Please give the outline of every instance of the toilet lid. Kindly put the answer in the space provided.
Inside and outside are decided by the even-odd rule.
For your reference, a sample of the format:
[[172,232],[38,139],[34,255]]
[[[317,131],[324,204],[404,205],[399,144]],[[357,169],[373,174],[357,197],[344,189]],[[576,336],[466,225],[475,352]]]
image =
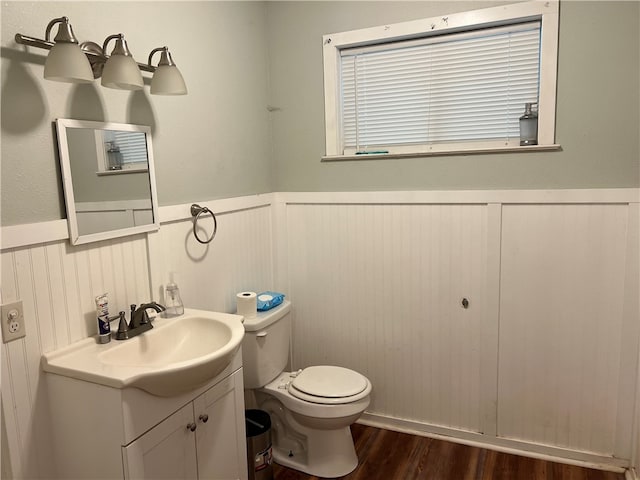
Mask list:
[[315,397],[338,398],[351,397],[364,391],[368,387],[368,382],[366,378],[357,372],[346,368],[334,366],[314,366],[306,368],[293,379],[292,385],[296,390]]

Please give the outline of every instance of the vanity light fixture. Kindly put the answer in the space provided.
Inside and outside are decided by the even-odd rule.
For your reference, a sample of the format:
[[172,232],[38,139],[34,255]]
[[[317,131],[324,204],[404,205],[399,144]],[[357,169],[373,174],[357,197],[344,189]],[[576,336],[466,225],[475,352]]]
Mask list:
[[151,94],[164,95],[183,95],[187,94],[187,89],[182,75],[174,62],[168,49],[169,48],[165,46],[153,49],[148,58],[148,65],[152,67],[152,57],[157,52],[161,52],[161,57],[155,72],[152,78],[150,90]]
[[[151,94],[170,95],[183,95],[188,92],[183,78],[172,59],[167,47],[155,48],[151,53],[147,64],[136,63],[129,50],[123,34],[110,35],[105,40],[102,46],[90,41],[79,44],[66,17],[53,19],[47,26],[44,40],[17,33],[14,40],[19,44],[50,50],[45,64],[44,77],[50,80],[75,83],[89,83],[95,79],[102,77],[101,84],[108,88],[128,90],[137,90],[143,88],[142,71],[154,73],[151,85]],[[151,65],[152,56],[158,51],[162,52],[158,68]],[[51,28],[58,23],[60,24],[58,32],[53,42],[49,41]],[[115,45],[109,56],[106,50],[109,42],[115,39]]]
[[121,33],[112,35],[105,39],[102,49],[104,57],[107,57],[106,52],[107,46],[110,41],[114,39],[116,40],[115,46],[107,60],[104,66],[101,83],[104,87],[116,89],[131,90],[138,90],[143,88],[143,79],[140,71],[128,48],[124,35]]
[[70,83],[89,83],[94,80],[90,64],[87,58],[83,53],[74,34],[70,23],[68,17],[64,16],[59,18],[54,19],[47,25],[45,35],[45,41],[49,42],[50,34],[52,27],[59,22],[58,32],[46,60],[44,70],[44,78],[51,80]]

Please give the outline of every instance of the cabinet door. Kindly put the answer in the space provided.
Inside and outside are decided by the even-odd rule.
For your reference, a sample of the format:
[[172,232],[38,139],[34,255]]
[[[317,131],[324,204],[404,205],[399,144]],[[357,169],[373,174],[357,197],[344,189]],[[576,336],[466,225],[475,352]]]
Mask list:
[[186,425],[193,424],[193,404],[190,403],[172,415],[130,444],[122,448],[124,475],[124,479],[197,479],[195,433]]
[[198,474],[200,480],[214,480],[247,479],[243,386],[242,379],[242,369],[230,376],[210,389],[194,401],[194,410],[196,422],[198,426],[196,433]]

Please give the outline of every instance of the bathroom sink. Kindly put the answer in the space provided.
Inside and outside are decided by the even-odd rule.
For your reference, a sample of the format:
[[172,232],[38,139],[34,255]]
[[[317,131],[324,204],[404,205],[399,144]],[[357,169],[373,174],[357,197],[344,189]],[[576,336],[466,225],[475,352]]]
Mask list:
[[99,345],[93,337],[43,355],[42,364],[44,371],[117,388],[137,387],[154,395],[166,397],[181,394],[203,385],[223,371],[231,361],[240,346],[244,333],[241,316],[223,313],[186,309],[184,315],[167,319],[158,317],[153,323],[154,328],[128,340],[118,341],[114,339],[109,344]]

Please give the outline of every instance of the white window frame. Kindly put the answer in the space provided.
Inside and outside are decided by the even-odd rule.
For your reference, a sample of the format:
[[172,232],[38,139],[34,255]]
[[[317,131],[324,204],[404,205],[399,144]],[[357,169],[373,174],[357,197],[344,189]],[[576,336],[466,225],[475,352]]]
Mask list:
[[[444,155],[509,151],[554,150],[560,148],[555,143],[555,126],[558,43],[559,1],[531,1],[521,3],[453,14],[332,34],[323,35],[323,42],[326,148],[326,155],[322,160],[363,159],[375,157],[390,157]],[[539,20],[541,24],[540,45],[540,80],[538,104],[538,146],[514,146],[502,140],[461,143],[447,143],[408,146],[393,150],[397,153],[387,153],[368,155],[344,155],[342,135],[340,81],[340,50],[348,48],[427,37],[433,34],[453,33],[467,30],[491,27],[527,20]]]

